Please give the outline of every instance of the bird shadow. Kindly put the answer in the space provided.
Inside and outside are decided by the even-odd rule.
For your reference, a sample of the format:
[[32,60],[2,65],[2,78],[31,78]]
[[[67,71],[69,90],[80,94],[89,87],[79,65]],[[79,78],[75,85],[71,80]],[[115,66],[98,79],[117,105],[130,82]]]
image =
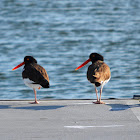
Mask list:
[[53,106],[31,106],[17,107],[11,107],[14,109],[18,109],[31,110],[53,110],[65,107],[66,106],[55,105],[51,105]]
[[11,105],[0,105],[0,109],[6,109],[11,108]]
[[0,105],[0,109],[19,109],[32,110],[53,110],[65,107],[66,106],[61,105],[63,106],[59,105],[45,106],[31,106],[17,107],[13,107],[10,105]]
[[111,107],[110,111],[121,111],[126,110],[130,108],[140,107],[140,104],[129,105],[123,104],[106,104]]

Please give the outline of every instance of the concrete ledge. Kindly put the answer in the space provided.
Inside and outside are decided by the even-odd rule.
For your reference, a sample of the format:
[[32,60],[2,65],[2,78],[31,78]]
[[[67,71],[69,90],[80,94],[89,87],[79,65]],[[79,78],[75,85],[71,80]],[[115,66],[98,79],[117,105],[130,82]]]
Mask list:
[[39,105],[29,104],[30,101],[20,100],[13,100],[15,101],[7,100],[8,101],[2,100],[0,102],[0,110],[1,114],[0,119],[0,138],[3,140],[13,140],[17,139],[24,140],[81,140],[121,140],[125,139],[130,140],[140,140],[140,104],[139,100],[128,99],[126,100],[120,100],[103,100],[108,104],[102,105],[92,104],[92,100],[41,100]]

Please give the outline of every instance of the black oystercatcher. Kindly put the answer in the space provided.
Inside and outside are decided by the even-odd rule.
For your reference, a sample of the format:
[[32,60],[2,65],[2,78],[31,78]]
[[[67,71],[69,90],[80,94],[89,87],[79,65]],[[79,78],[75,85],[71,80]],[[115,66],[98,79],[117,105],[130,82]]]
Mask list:
[[36,90],[34,89],[40,89],[41,87],[45,88],[49,88],[49,78],[45,69],[41,66],[37,64],[37,60],[34,57],[30,56],[25,56],[24,58],[24,62],[23,62],[11,70],[14,70],[22,66],[23,65],[25,65],[23,69],[22,75],[25,85],[26,85],[34,90],[35,98],[35,102],[32,103],[34,104],[38,104],[39,102],[37,100],[36,94]]

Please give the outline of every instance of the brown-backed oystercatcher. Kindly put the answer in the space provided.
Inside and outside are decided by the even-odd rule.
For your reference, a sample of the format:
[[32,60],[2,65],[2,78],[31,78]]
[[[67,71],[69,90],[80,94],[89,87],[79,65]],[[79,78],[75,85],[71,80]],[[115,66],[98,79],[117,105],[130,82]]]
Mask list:
[[[88,60],[86,61],[74,70],[77,70],[84,66],[85,65],[89,62],[91,61],[93,63],[88,67],[87,74],[87,78],[89,81],[90,82],[95,86],[95,90],[97,98],[97,101],[92,103],[101,104],[105,104],[105,103],[101,101],[101,96],[103,88],[104,85],[110,80],[111,76],[111,74],[109,66],[105,63],[104,62],[104,57],[101,55],[97,53],[91,53]],[[100,91],[100,98],[98,98],[98,91],[96,87],[98,87],[101,86]]]

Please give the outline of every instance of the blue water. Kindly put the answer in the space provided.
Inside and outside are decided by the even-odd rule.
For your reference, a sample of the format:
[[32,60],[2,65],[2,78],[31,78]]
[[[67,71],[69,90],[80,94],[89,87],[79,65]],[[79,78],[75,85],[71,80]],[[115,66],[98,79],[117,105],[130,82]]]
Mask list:
[[51,85],[50,89],[42,89],[37,92],[38,99],[46,98],[57,99],[89,99],[96,98],[93,85],[88,82],[86,78],[86,72],[89,64],[77,71],[73,70],[86,60],[91,52],[101,53],[105,58],[105,62],[110,66],[112,77],[108,84],[106,84],[103,90],[102,98],[132,98],[134,94],[140,94],[140,1],[138,0],[95,0],[18,0],[1,0],[0,3],[0,99],[34,99],[34,95],[32,90],[24,85],[21,75],[22,71],[22,68],[18,69],[15,71],[11,71],[11,69],[23,61],[24,56],[31,55],[37,59],[39,64],[43,66],[47,71],[49,76]]

